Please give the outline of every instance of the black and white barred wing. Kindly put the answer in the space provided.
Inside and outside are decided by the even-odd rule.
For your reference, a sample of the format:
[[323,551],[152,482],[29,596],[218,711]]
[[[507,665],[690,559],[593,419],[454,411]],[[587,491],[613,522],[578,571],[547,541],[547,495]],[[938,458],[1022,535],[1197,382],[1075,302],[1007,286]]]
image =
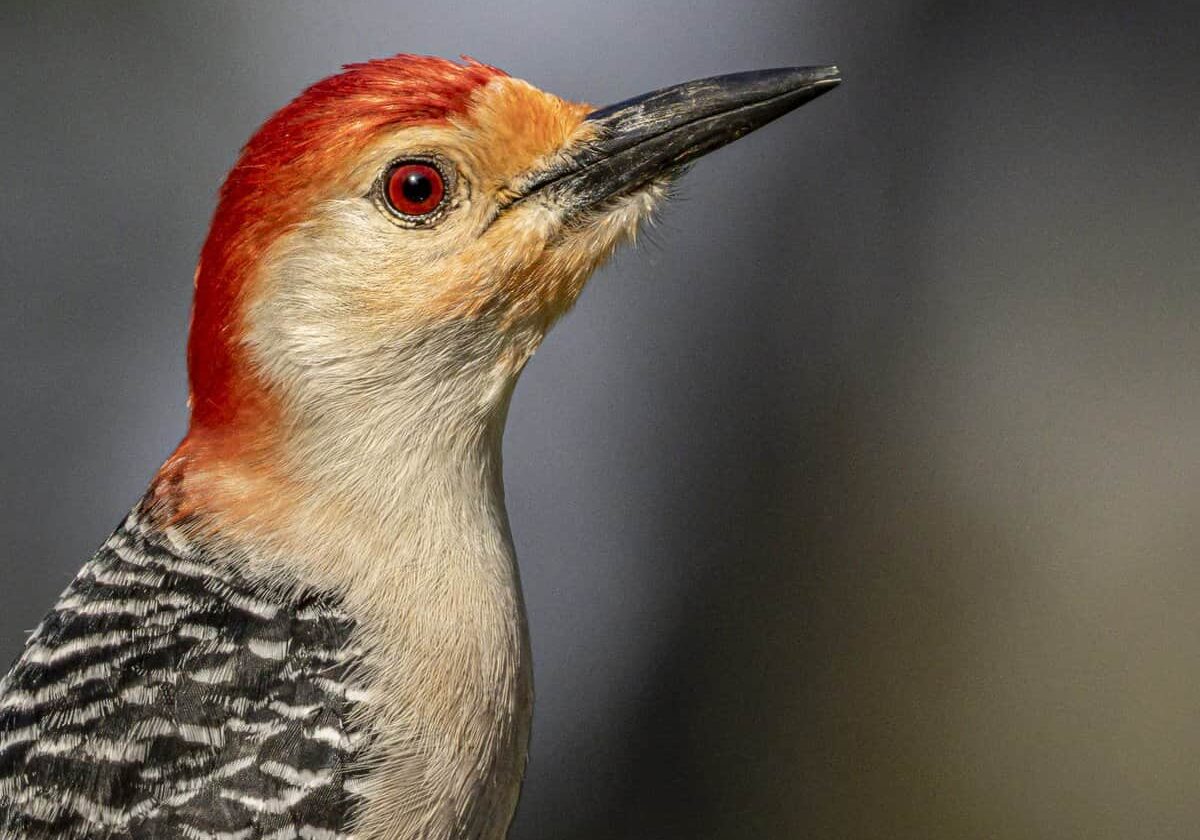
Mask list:
[[84,568],[31,638],[13,670],[0,683],[0,840],[62,838],[333,838],[344,836],[356,800],[351,765],[361,745],[348,719],[357,694],[349,679],[354,657],[346,646],[352,627],[333,598],[267,591],[181,543],[171,530],[143,527],[132,514]]

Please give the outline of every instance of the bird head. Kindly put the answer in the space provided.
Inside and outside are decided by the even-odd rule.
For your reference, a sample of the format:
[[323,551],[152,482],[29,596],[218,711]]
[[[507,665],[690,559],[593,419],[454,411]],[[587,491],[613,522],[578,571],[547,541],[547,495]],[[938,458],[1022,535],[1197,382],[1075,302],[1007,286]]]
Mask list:
[[356,446],[357,458],[402,438],[407,447],[477,437],[501,422],[517,375],[553,323],[574,304],[590,274],[651,215],[684,165],[834,87],[836,68],[799,68],[739,74],[687,83],[603,108],[564,100],[481,63],[404,55],[357,65],[312,86],[267,121],[247,144],[223,187],[197,270],[189,353],[191,425],[173,464],[254,458],[263,463],[330,461],[339,446]]

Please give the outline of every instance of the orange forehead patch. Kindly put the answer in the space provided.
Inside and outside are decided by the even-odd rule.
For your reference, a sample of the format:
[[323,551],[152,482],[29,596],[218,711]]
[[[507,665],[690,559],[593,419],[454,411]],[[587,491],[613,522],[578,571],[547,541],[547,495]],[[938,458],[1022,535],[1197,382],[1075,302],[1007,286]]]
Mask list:
[[584,118],[593,108],[585,103],[571,102],[540,90],[523,81],[509,77],[498,77],[474,92],[469,107],[450,121],[471,133],[474,152],[482,165],[483,173],[491,182],[487,186],[494,190],[506,187],[516,177],[534,167],[538,161],[563,149],[569,142],[584,139],[580,134]]

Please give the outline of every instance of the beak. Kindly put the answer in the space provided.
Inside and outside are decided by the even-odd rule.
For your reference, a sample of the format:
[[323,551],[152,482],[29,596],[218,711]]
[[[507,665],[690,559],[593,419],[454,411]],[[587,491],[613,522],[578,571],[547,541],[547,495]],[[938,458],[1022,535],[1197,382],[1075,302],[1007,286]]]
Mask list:
[[838,68],[831,66],[763,70],[712,77],[661,89],[596,110],[584,118],[595,126],[596,138],[546,170],[533,174],[523,190],[523,198],[537,192],[549,193],[557,204],[571,210],[583,210],[638,189],[659,178],[675,174],[689,162],[735,140],[836,87],[841,82]]

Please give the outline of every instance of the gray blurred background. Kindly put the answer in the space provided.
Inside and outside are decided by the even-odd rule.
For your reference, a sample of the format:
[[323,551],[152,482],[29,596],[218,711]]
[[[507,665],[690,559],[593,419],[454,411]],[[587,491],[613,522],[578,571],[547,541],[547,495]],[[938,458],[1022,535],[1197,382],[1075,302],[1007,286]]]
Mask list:
[[839,62],[847,79],[840,90],[696,165],[651,241],[605,268],[527,370],[514,402],[506,445],[508,500],[527,590],[539,692],[532,760],[513,838],[1192,838],[1200,824],[1200,196],[1200,11],[1194,3],[1013,3],[755,0],[653,4],[640,0],[519,0],[515,2],[6,3],[0,13],[0,474],[0,659],[7,662],[79,565],[131,505],[185,428],[184,346],[192,271],[222,177],[253,128],[306,85],[348,62],[405,51],[473,55],[562,95],[602,103],[696,76],[774,65]]

